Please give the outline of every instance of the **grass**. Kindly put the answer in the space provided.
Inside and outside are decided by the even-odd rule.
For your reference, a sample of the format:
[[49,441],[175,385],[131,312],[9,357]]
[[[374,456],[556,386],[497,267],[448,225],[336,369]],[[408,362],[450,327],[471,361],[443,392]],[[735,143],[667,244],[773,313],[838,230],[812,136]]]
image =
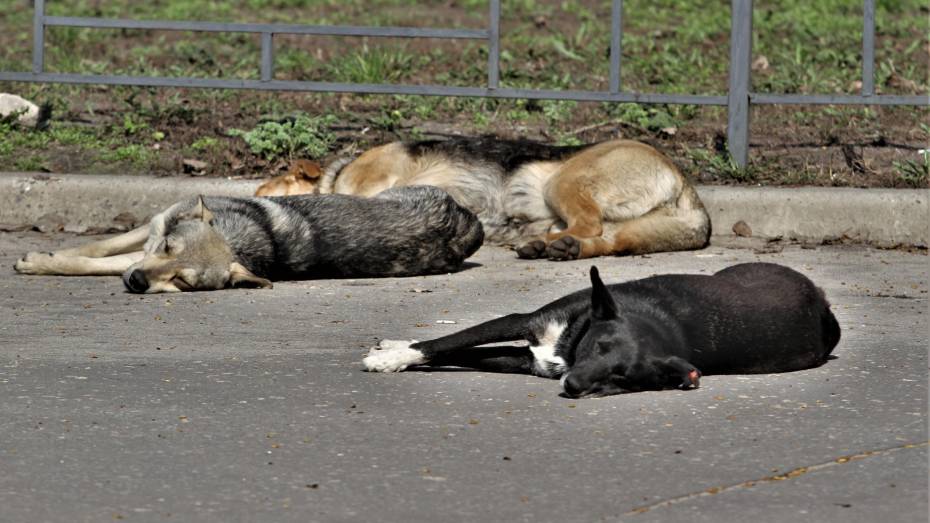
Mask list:
[[703,149],[690,150],[691,159],[696,169],[709,174],[720,180],[731,182],[744,183],[756,181],[757,176],[756,167],[752,165],[746,166],[738,166],[727,154],[709,152]]
[[928,179],[930,176],[930,151],[924,150],[918,155],[922,158],[918,161],[909,159],[893,162],[898,178],[904,185],[912,187],[926,187]]
[[[106,146],[68,143],[60,137],[15,137],[20,148],[38,152],[50,148],[91,148],[110,152],[92,155],[101,162],[128,162],[134,170],[180,164],[165,155],[208,155],[216,166],[235,164],[224,157],[237,156],[251,169],[264,169],[268,161],[303,154],[324,156],[336,147],[336,138],[299,138],[296,145],[269,138],[280,131],[264,127],[269,116],[303,113],[311,118],[328,117],[331,133],[357,133],[369,127],[376,132],[357,141],[423,137],[425,128],[438,122],[451,132],[530,136],[564,144],[608,138],[619,134],[665,145],[679,163],[697,169],[692,149],[707,153],[698,163],[710,179],[749,181],[750,175],[729,169],[710,143],[725,124],[725,112],[711,107],[389,96],[364,96],[25,84],[0,84],[0,89],[53,104],[57,120],[91,122],[96,137],[110,141]],[[629,0],[624,3],[623,90],[650,93],[725,94],[728,75],[729,9],[712,0]],[[754,14],[754,58],[766,60],[753,71],[753,90],[774,93],[855,93],[860,74],[861,3],[844,0],[757,2]],[[503,86],[540,89],[607,89],[610,3],[602,0],[507,0],[503,5],[501,80]],[[246,0],[242,2],[187,0],[148,2],[78,0],[48,3],[49,15],[123,18],[396,26],[485,27],[488,1],[338,0]],[[258,79],[258,35],[61,28],[47,29],[47,70],[61,72]],[[479,86],[486,82],[487,52],[482,42],[275,35],[275,75],[278,79],[370,83],[428,83]],[[784,141],[795,138],[794,128],[808,129],[798,141],[839,140],[915,143],[912,130],[928,117],[922,109],[786,107],[754,119],[753,138],[773,135]],[[879,0],[877,16],[876,85],[880,92],[908,94],[928,91],[927,7],[922,0]],[[0,70],[31,69],[31,9],[28,2],[0,0],[5,17],[0,29]],[[889,158],[878,166],[891,184],[923,183],[907,161]],[[13,165],[8,144],[0,144],[0,170]],[[784,176],[807,180],[807,159],[797,162],[804,172]],[[901,121],[900,130],[889,130],[890,121]],[[227,129],[244,130],[232,138],[225,134]]]

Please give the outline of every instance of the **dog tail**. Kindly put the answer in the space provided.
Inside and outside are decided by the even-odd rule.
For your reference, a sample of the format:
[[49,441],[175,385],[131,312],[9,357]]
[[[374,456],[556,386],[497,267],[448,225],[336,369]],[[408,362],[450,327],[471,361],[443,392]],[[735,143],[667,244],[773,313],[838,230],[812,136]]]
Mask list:
[[320,181],[320,194],[329,194],[333,192],[333,187],[336,179],[341,173],[344,168],[355,160],[358,157],[354,155],[347,156],[338,158],[327,164],[323,171]]
[[482,224],[478,218],[470,211],[461,206],[459,214],[457,213],[455,226],[456,232],[453,242],[456,244],[454,250],[460,252],[463,260],[471,256],[482,246],[484,239],[484,233]]
[[513,341],[525,339],[529,333],[531,314],[514,313],[509,315],[482,323],[450,335],[431,340],[420,342],[410,346],[430,354],[440,351],[469,348],[491,343]]
[[[841,329],[837,320],[831,310],[828,303],[824,299],[825,303],[823,312],[821,314],[821,329],[823,346],[825,351],[823,355],[824,359],[829,355],[839,342],[841,337]],[[821,293],[823,292],[818,288]]]

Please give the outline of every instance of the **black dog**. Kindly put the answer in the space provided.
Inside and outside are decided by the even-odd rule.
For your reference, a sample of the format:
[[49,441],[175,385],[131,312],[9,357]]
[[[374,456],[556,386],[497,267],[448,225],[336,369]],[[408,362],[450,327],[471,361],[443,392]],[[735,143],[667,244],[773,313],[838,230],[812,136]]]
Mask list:
[[[840,339],[840,328],[822,291],[800,273],[777,264],[751,263],[732,266],[713,275],[664,275],[605,287],[595,266],[591,270],[592,287],[561,298],[529,314],[511,314],[438,339],[422,342],[385,340],[363,360],[368,371],[395,372],[416,365],[472,367],[481,370],[531,374],[553,378],[561,376],[564,393],[568,397],[601,396],[632,391],[698,387],[701,373],[713,374],[786,372],[821,366]],[[527,340],[530,346],[476,347],[485,343]]]

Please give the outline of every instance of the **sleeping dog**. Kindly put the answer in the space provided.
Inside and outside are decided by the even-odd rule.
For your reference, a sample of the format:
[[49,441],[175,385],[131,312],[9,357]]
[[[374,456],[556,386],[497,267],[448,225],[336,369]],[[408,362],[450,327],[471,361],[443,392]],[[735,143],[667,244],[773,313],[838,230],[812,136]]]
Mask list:
[[322,169],[311,161],[297,160],[286,173],[259,186],[256,195],[281,195],[305,192],[370,196],[393,186],[431,185],[442,188],[483,222],[487,243],[516,246],[519,258],[559,260],[692,249],[706,247],[711,231],[710,219],[693,186],[669,158],[646,144],[628,140],[615,140],[584,146],[555,146],[524,140],[506,140],[491,136],[390,143],[368,150],[356,158],[340,158]]
[[[605,287],[595,266],[590,270],[592,288],[572,293],[531,313],[508,315],[438,339],[423,342],[383,340],[362,362],[368,371],[397,372],[416,365],[469,367],[481,370],[528,374],[561,379],[565,397],[601,396],[634,391],[698,387],[701,373],[714,374],[788,372],[822,365],[840,339],[840,328],[821,289],[800,273],[778,264],[748,263],[730,267],[712,275],[663,275]],[[485,343],[527,340],[530,346],[477,347]]]
[[181,202],[152,218],[149,225],[109,239],[53,253],[29,253],[14,266],[19,273],[70,275],[122,275],[125,286],[130,292],[145,293],[222,289],[228,287],[271,287],[271,281],[327,277],[405,276],[442,273],[455,270],[483,244],[483,229],[476,216],[436,187],[419,186],[390,189],[370,198],[341,195],[311,195],[271,198],[244,198],[210,197]]

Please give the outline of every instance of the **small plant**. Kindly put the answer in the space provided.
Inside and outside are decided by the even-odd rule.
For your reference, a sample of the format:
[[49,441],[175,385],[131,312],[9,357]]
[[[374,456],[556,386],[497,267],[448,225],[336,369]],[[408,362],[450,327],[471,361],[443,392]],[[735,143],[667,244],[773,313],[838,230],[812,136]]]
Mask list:
[[575,135],[568,133],[560,134],[557,139],[556,144],[562,146],[578,146],[583,144],[584,142]]
[[137,121],[133,119],[131,115],[125,114],[123,122],[123,130],[126,136],[131,136],[136,134],[140,131],[149,127],[146,123]]
[[392,110],[385,109],[378,115],[371,118],[370,122],[376,127],[389,132],[396,130],[400,125],[404,117],[402,111],[396,109]]
[[577,107],[577,103],[573,101],[565,101],[545,100],[540,103],[542,108],[543,115],[550,124],[555,124],[570,119],[573,112]]
[[325,155],[336,140],[336,136],[327,127],[336,121],[334,116],[312,117],[304,113],[284,119],[259,123],[254,129],[247,131],[232,129],[227,132],[231,136],[241,136],[249,146],[252,153],[269,161],[285,158],[289,159],[297,157],[319,158]]
[[151,152],[143,146],[138,144],[125,145],[104,153],[100,155],[100,159],[107,162],[130,163],[136,166],[141,167],[145,166],[150,160],[152,156]]
[[13,143],[7,136],[12,133],[13,129],[12,124],[4,121],[0,121],[0,157],[8,155],[12,153],[14,149]]
[[924,150],[920,152],[921,160],[912,160],[894,161],[893,164],[897,174],[897,178],[906,185],[917,188],[926,188],[930,177],[930,150]]
[[608,107],[608,112],[614,117],[622,121],[652,132],[657,132],[663,129],[679,127],[680,123],[671,113],[667,107],[663,106],[646,106],[634,103],[622,103]]
[[400,79],[412,69],[414,56],[402,50],[378,49],[369,49],[366,44],[361,50],[350,53],[342,61],[334,61],[327,67],[329,75],[333,81],[372,84],[385,83]]
[[688,151],[690,156],[698,171],[708,174],[718,179],[731,180],[741,182],[748,182],[756,179],[756,173],[752,166],[741,167],[728,156],[720,155],[701,149],[693,149]]
[[216,138],[207,136],[208,137],[203,137],[197,140],[191,144],[191,148],[196,151],[204,151],[212,149],[216,147],[220,143]]
[[15,159],[14,166],[17,170],[26,172],[31,171],[38,171],[43,170],[44,165],[41,159],[35,156],[26,156],[26,157]]

